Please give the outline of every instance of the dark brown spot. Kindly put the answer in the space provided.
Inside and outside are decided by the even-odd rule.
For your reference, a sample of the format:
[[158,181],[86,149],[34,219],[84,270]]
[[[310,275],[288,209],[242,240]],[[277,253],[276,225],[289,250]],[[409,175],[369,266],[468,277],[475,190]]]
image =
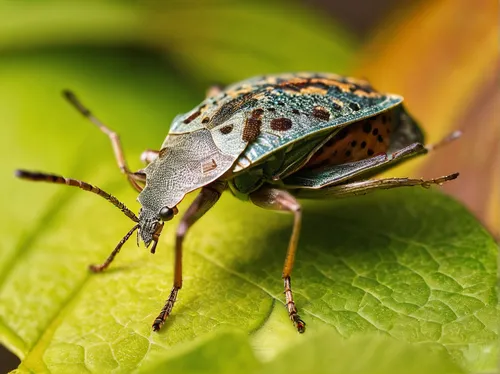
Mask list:
[[384,115],[382,115],[381,120],[382,118],[382,123],[385,124],[386,124],[387,120],[387,117]]
[[317,106],[313,109],[312,114],[313,116],[321,120],[328,121],[330,118],[330,114],[325,108],[320,106]]
[[380,135],[379,134],[377,138],[378,142],[382,143],[383,141],[383,137]]
[[354,147],[352,148],[356,147],[357,143],[356,139],[355,141],[354,139],[351,143],[351,147]]
[[292,122],[290,119],[286,118],[277,118],[272,120],[270,124],[271,128],[272,129],[276,131],[284,131],[289,130],[292,126]]
[[284,80],[280,79],[278,80],[279,86],[285,89],[291,90],[298,91],[308,83],[308,80],[301,78],[294,78],[290,79],[286,79]]
[[336,156],[338,152],[338,150],[335,150],[332,155],[332,156]]
[[199,116],[201,115],[201,111],[198,110],[185,119],[184,119],[183,123],[185,124],[189,124],[191,122]]
[[330,147],[334,144],[334,139],[332,138],[328,140],[325,144],[325,146]]
[[255,117],[260,117],[264,112],[264,110],[260,108],[259,108],[252,110],[252,116]]
[[235,112],[244,108],[250,107],[254,105],[258,101],[253,97],[254,93],[247,93],[221,106],[213,116],[211,120],[210,129],[222,124],[228,120]]
[[378,135],[378,128],[374,128],[376,129],[373,129],[372,133],[374,136]]
[[285,103],[281,101],[278,101],[277,104],[281,106],[285,106]]
[[353,111],[357,111],[360,110],[360,107],[358,103],[352,102],[350,104],[349,102],[349,106]]
[[262,124],[261,120],[251,117],[246,120],[242,136],[243,141],[247,142],[251,142],[255,140],[258,136],[260,133],[261,124]]
[[340,93],[344,92],[340,87],[336,86],[332,86],[328,88],[336,93]]
[[268,108],[266,109],[271,112],[275,112],[276,109],[273,107]]
[[374,151],[372,149],[368,149],[367,154],[368,156],[372,156],[374,153]]
[[367,144],[364,140],[363,142],[361,142],[360,146],[363,150],[366,146]]
[[299,85],[298,84],[290,83],[283,86],[284,89],[287,89],[295,91],[300,91],[301,89]]
[[374,92],[374,90],[372,86],[367,82],[364,83],[359,86],[365,91],[369,93]]
[[351,155],[351,151],[349,150],[348,149],[345,153],[345,156],[348,157]]
[[340,130],[336,137],[340,140],[345,138],[347,135],[349,131],[347,128],[342,128],[344,129]]
[[334,102],[332,105],[333,109],[336,110],[341,110],[342,108],[342,106],[337,103]]
[[233,125],[231,124],[229,125],[227,125],[221,128],[220,127],[220,132],[223,134],[229,134],[233,129]]
[[297,115],[301,114],[300,113],[300,111],[296,109],[292,109],[292,113],[296,114]]
[[210,120],[210,118],[209,117],[205,117],[202,119],[202,123],[204,124],[209,122]]
[[363,131],[368,134],[370,133],[372,129],[372,124],[367,121],[365,121],[363,125]]

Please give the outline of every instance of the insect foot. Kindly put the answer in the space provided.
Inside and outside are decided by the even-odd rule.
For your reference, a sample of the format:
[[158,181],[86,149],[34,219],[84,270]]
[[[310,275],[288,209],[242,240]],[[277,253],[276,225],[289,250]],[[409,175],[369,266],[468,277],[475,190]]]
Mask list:
[[89,270],[94,273],[99,273],[101,272],[106,268],[102,265],[90,264],[88,267]]
[[286,305],[289,315],[290,320],[292,321],[294,325],[297,329],[299,333],[304,333],[306,324],[300,317],[298,314],[292,294],[290,277],[286,277],[284,280],[284,286],[285,290],[284,292],[286,300]]
[[104,270],[109,266],[114,259],[115,257],[120,251],[122,247],[125,243],[130,237],[139,227],[139,225],[135,225],[120,241],[112,252],[105,261],[105,262],[99,265],[92,264],[88,267],[91,272],[96,273],[102,272]]
[[158,332],[163,325],[166,319],[170,314],[174,306],[177,296],[179,289],[179,287],[174,286],[171,291],[170,295],[165,305],[162,309],[160,313],[155,320],[152,326],[153,330]]

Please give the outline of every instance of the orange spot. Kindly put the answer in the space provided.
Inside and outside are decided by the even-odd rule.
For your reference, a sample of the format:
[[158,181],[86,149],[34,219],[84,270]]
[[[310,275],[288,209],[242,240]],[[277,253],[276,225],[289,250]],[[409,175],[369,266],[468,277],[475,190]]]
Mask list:
[[359,90],[356,90],[352,93],[358,96],[367,97],[379,97],[381,96],[380,93],[376,92],[377,91],[372,91],[370,92],[358,89]]
[[326,95],[328,91],[325,89],[320,87],[310,86],[309,87],[303,88],[300,91],[301,94],[315,94]]

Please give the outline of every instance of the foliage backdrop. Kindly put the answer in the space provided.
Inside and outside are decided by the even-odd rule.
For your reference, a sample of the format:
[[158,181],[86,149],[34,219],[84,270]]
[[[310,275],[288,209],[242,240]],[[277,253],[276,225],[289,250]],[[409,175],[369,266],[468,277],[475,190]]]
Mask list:
[[[289,373],[306,371],[309,364],[345,373],[353,369],[353,356],[370,372],[400,372],[398,364],[416,372],[426,365],[440,372],[493,371],[497,361],[496,245],[486,230],[458,203],[436,191],[392,191],[344,201],[306,203],[304,227],[294,280],[298,304],[308,323],[308,333],[299,337],[290,325],[282,304],[280,272],[290,228],[290,220],[226,197],[193,230],[186,243],[185,284],[173,315],[160,334],[150,332],[150,323],[170,289],[174,221],[165,231],[158,253],[153,257],[128,243],[110,271],[96,276],[86,273],[86,264],[101,261],[129,226],[120,214],[97,198],[63,187],[25,184],[12,178],[13,169],[23,167],[56,172],[92,182],[120,197],[136,210],[135,197],[116,169],[107,139],[70,108],[58,95],[65,87],[73,88],[96,113],[121,134],[131,166],[141,167],[137,159],[142,150],[160,145],[171,119],[199,102],[208,83],[226,83],[264,72],[310,70],[352,73],[370,78],[379,88],[408,96],[408,107],[423,123],[433,141],[455,127],[458,118],[484,118],[471,137],[477,142],[498,138],[491,125],[492,95],[488,95],[490,75],[495,73],[493,2],[484,1],[480,8],[467,1],[423,1],[411,8],[394,10],[375,37],[364,44],[312,8],[293,3],[271,2],[131,2],[114,1],[54,2],[0,2],[0,113],[3,132],[0,169],[6,182],[1,185],[3,214],[0,271],[0,340],[23,360],[18,372],[156,371],[161,366],[190,373],[209,368],[215,372],[231,371],[236,366],[260,371],[286,367]],[[490,205],[494,182],[487,171],[496,162],[469,156],[465,177],[453,185],[475,186],[475,169],[484,170],[480,202],[463,195],[484,222],[494,222],[496,212],[483,208]],[[396,175],[413,175],[434,166],[433,176],[463,169],[448,158],[432,164],[412,163],[392,172]],[[468,141],[455,145],[455,154],[471,154]],[[477,47],[484,52],[479,56],[467,52]],[[461,29],[465,17],[469,27]],[[345,342],[340,339],[360,335]],[[180,207],[185,209],[192,196]]]

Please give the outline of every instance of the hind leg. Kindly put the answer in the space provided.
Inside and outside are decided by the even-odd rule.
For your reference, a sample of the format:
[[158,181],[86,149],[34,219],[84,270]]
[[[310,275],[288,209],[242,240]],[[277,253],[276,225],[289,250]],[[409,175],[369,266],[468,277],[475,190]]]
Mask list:
[[318,189],[298,189],[293,192],[294,196],[298,198],[311,199],[338,198],[359,195],[363,195],[376,190],[388,189],[400,187],[413,186],[420,186],[427,188],[434,184],[440,185],[446,182],[457,178],[459,174],[456,173],[438,178],[426,180],[422,179],[398,178],[393,178],[368,180],[339,185],[329,186]]
[[293,297],[291,285],[291,274],[294,263],[298,242],[301,224],[301,207],[298,202],[289,192],[275,188],[267,187],[263,187],[249,195],[251,201],[256,205],[263,208],[278,211],[288,212],[294,215],[294,222],[283,269],[282,276],[284,284],[284,291],[286,303],[286,307],[288,311],[289,317],[297,329],[299,333],[305,332],[305,323],[298,314],[296,306]]

